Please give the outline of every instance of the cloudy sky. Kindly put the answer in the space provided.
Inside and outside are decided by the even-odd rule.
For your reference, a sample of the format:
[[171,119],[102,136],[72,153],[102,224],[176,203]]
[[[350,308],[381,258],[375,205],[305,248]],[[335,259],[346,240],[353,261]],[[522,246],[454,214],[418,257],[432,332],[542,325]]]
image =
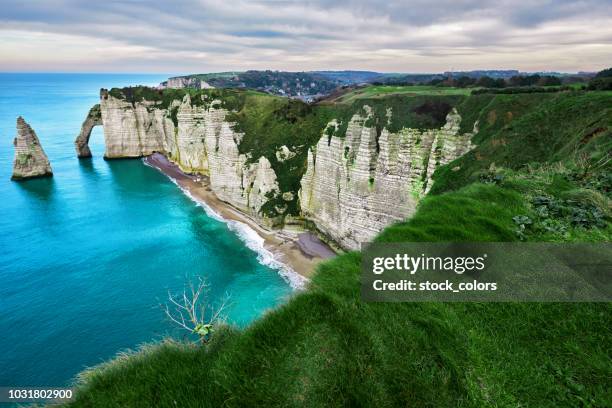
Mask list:
[[119,0],[88,1],[70,0],[3,0],[0,15],[0,71],[87,72],[137,72],[184,73],[250,69],[306,70],[323,69],[358,69],[391,72],[438,72],[452,70],[517,68],[526,71],[595,71],[612,65],[612,0],[557,1],[547,0],[403,0],[318,0],[314,1],[264,0]]

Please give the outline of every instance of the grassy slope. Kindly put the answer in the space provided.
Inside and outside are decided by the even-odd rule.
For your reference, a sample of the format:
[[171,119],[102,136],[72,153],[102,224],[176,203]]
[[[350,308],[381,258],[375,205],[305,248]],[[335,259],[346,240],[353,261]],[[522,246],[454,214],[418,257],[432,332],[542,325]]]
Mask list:
[[404,95],[408,96],[425,95],[469,95],[472,90],[464,88],[443,87],[427,86],[428,85],[402,86],[379,85],[377,86],[369,86],[361,88],[358,88],[335,99],[334,102],[343,103],[351,103],[358,99],[369,98],[378,98],[390,95]]
[[434,177],[435,182],[432,192],[436,193],[452,190],[476,180],[493,165],[518,169],[531,162],[551,162],[570,157],[578,150],[598,159],[609,153],[612,148],[612,94],[607,92],[576,92],[574,93],[507,95],[478,95],[470,98],[458,109],[465,112],[465,122],[461,124],[468,129],[475,120],[479,121],[480,131],[473,140],[479,146],[450,165],[439,170]]
[[[583,401],[598,406],[609,404],[612,309],[608,304],[378,304],[361,302],[359,292],[359,253],[349,253],[323,265],[312,282],[312,289],[293,298],[289,303],[259,320],[243,332],[227,331],[217,337],[209,348],[193,348],[170,343],[141,352],[137,357],[115,362],[89,372],[73,406],[171,406],[175,400],[179,406],[337,406],[341,404],[352,406],[577,406]],[[425,199],[414,219],[388,229],[379,236],[380,241],[415,240],[481,240],[506,241],[515,239],[511,216],[528,210],[520,193],[500,186],[476,184],[458,191]]]
[[[606,304],[451,304],[430,303],[378,304],[359,301],[359,253],[348,253],[322,265],[312,282],[311,289],[257,321],[244,331],[223,330],[206,349],[170,343],[149,347],[133,357],[116,360],[86,373],[73,406],[332,406],[422,406],[449,407],[528,406],[612,406],[612,306]],[[472,183],[472,173],[458,171],[439,193],[425,198],[412,220],[389,227],[377,239],[381,241],[511,241],[519,239],[513,216],[526,215],[536,220],[522,239],[565,241],[610,241],[610,227],[576,226],[566,212],[541,220],[531,198],[542,195],[597,204],[604,211],[609,207],[609,184],[599,176],[609,174],[609,169],[588,167],[588,160],[575,161],[570,146],[575,138],[581,138],[594,119],[608,113],[611,105],[603,93],[594,93],[535,99],[465,101],[461,107],[466,117],[490,116],[485,106],[513,106],[513,119],[504,125],[494,121],[482,126],[481,147],[498,133],[509,132],[508,126],[522,131],[502,144],[491,144],[488,159],[500,163],[508,158],[506,149],[530,151],[507,162],[515,169],[497,170],[483,183]],[[565,164],[522,168],[518,160],[533,160],[540,151],[544,161],[563,156]],[[592,136],[578,148],[596,160],[605,144]],[[536,125],[537,135],[546,135],[553,152],[539,148],[542,141],[527,131]],[[550,219],[565,229],[542,228]],[[539,112],[543,110],[561,121],[552,121]],[[612,122],[606,115],[603,125],[608,128]],[[458,165],[452,162],[446,170]]]

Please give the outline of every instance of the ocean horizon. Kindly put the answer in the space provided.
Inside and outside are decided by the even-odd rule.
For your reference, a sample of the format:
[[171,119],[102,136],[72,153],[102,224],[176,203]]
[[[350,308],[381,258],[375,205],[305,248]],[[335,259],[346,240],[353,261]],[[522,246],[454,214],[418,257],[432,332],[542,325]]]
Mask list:
[[[167,75],[42,73],[0,73],[0,198],[0,282],[0,329],[4,334],[0,339],[0,383],[13,386],[69,386],[75,375],[85,368],[101,363],[120,352],[170,336],[179,339],[186,338],[165,316],[160,306],[171,293],[179,292],[190,278],[202,275],[210,284],[213,303],[230,296],[227,323],[243,327],[266,311],[282,303],[292,292],[291,286],[260,252],[248,232],[224,222],[197,205],[168,178],[138,159],[108,161],[103,159],[104,145],[102,127],[95,127],[89,143],[93,155],[91,159],[77,159],[73,143],[89,108],[99,100],[99,89],[135,85],[153,86],[166,79]],[[14,154],[12,141],[16,133],[15,120],[22,115],[36,132],[51,162],[54,178],[12,182],[10,178]]]

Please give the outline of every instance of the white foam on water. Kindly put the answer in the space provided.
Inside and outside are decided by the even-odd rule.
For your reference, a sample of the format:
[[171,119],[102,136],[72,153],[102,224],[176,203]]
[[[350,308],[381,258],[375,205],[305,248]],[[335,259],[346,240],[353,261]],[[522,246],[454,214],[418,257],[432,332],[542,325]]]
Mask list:
[[146,159],[143,159],[144,164],[159,171],[167,177],[189,198],[198,206],[204,209],[208,216],[227,225],[229,229],[235,233],[247,247],[257,253],[257,258],[260,263],[273,269],[277,270],[279,274],[293,289],[300,290],[305,288],[308,279],[299,274],[287,265],[278,260],[276,254],[265,248],[265,239],[258,234],[254,229],[247,224],[239,221],[225,219],[206,203],[199,200],[190,193],[190,191],[182,187],[177,180],[167,174],[155,165],[148,163]]
[[233,220],[225,220],[230,230],[234,231],[247,247],[254,251],[258,254],[257,258],[260,263],[278,271],[279,275],[294,289],[304,289],[308,280],[296,272],[288,266],[277,259],[274,253],[265,248],[265,240],[255,230],[245,223]]

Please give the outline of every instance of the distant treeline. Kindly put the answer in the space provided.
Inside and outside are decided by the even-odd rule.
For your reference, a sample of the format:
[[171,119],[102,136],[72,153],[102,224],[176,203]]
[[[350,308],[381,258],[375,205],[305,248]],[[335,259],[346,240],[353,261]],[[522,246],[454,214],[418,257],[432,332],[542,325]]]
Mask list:
[[592,90],[612,90],[612,68],[608,68],[601,71],[589,82],[587,89]]
[[535,86],[512,87],[500,88],[484,88],[474,89],[471,94],[513,94],[536,93],[550,93],[575,90],[577,88],[573,88],[570,86],[564,85],[566,86],[547,86],[549,87]]
[[[537,84],[541,86],[525,85],[521,85],[502,88],[503,87],[493,87],[491,86],[473,90],[472,94],[494,93],[499,94],[532,93],[551,92],[555,92],[575,90],[612,90],[612,67],[599,72],[595,77],[591,79],[588,83],[578,87],[574,87],[566,85],[560,86],[550,86],[551,82],[547,79],[543,81],[541,76]],[[530,80],[515,80],[514,83],[525,84],[532,82],[535,76],[525,77]],[[548,85],[540,85],[543,83]],[[513,77],[509,82],[512,82]]]
[[[562,85],[562,79],[556,76],[535,74],[533,75],[516,75],[506,79],[502,78],[495,78],[487,76],[476,77],[467,75],[456,77],[449,76],[443,77],[439,75],[433,76],[422,75],[419,79],[417,76],[409,76],[398,78],[391,78],[384,80],[372,82],[375,85],[402,85],[407,86],[419,84],[424,84],[436,86],[457,87],[462,88],[473,87],[498,88],[532,86],[558,86]],[[585,81],[585,78],[579,78],[569,77],[563,79],[566,83]]]
[[[465,75],[454,77],[450,75],[444,77],[440,75],[408,75],[400,77],[393,77],[375,81],[372,85],[386,85],[407,86],[428,84],[432,86],[466,88],[479,88],[472,93],[502,93],[506,94],[519,93],[550,92],[556,92],[574,89],[595,90],[612,90],[612,68],[608,68],[594,76],[562,76],[534,74],[530,75],[517,75],[507,78],[494,78],[486,75],[478,77]],[[582,87],[570,87],[569,84],[582,84]]]
[[480,87],[485,88],[501,88],[512,87],[510,88],[529,86],[527,87],[561,86],[561,78],[550,75],[541,75],[535,74],[533,75],[516,75],[507,79],[499,78],[493,78],[485,76],[478,78],[474,78],[466,76],[462,76],[458,78],[436,79],[430,81],[430,85],[450,86],[458,88]]

